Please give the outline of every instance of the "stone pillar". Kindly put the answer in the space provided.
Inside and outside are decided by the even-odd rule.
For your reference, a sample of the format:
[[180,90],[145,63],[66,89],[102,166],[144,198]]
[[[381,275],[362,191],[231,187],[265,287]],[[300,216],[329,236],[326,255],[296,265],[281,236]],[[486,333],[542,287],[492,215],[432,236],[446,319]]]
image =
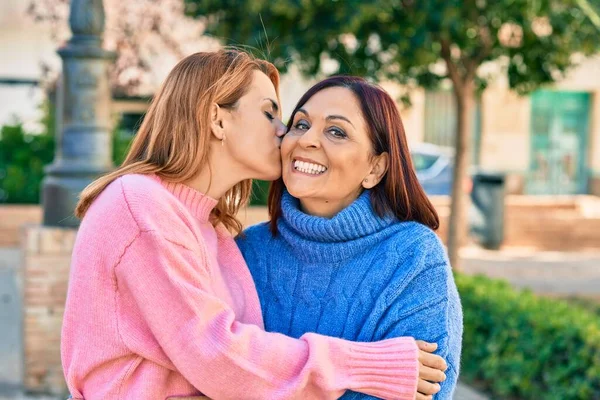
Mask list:
[[69,21],[73,36],[58,52],[63,61],[62,88],[62,102],[57,109],[62,111],[61,119],[62,127],[58,137],[54,162],[46,170],[46,177],[43,182],[42,201],[44,212],[43,218],[45,226],[77,227],[79,222],[73,215],[79,193],[98,176],[113,169],[112,159],[110,104],[111,95],[108,74],[109,63],[114,59],[114,53],[103,50],[101,46],[105,20],[102,0],[72,0]]

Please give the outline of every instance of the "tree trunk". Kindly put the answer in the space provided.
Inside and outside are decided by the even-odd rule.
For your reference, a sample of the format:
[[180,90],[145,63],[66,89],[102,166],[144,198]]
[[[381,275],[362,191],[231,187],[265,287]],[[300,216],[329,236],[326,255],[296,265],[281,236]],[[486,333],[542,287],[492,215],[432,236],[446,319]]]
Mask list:
[[461,266],[459,255],[459,249],[465,242],[468,231],[468,207],[469,199],[465,189],[465,183],[469,177],[469,170],[473,124],[473,113],[475,97],[475,88],[474,79],[462,81],[462,85],[454,84],[454,93],[456,100],[457,120],[455,146],[455,154],[450,213],[448,231],[448,251],[450,263],[454,270],[461,271]]

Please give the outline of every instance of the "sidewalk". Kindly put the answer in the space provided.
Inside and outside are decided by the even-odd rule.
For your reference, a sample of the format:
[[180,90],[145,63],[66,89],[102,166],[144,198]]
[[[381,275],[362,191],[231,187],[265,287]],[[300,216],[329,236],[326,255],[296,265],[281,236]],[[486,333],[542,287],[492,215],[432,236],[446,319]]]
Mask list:
[[455,392],[453,400],[489,400],[489,398],[466,385],[459,383]]
[[510,248],[497,251],[492,251],[474,247],[467,247],[460,252],[463,259],[463,271],[468,274],[483,274],[489,277],[504,279],[510,282],[513,286],[521,288],[528,288],[539,294],[558,296],[576,296],[600,299],[600,252],[540,252],[525,248]]

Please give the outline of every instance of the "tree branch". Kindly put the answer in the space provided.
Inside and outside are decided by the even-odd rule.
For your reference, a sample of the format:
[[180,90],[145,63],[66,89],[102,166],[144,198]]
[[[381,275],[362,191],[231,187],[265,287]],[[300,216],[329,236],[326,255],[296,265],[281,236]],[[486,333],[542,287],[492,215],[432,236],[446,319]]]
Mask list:
[[463,84],[463,80],[461,76],[455,63],[453,62],[451,54],[450,43],[447,39],[441,39],[441,55],[443,60],[445,61],[449,76],[452,81],[454,85],[456,90],[462,90]]
[[479,26],[479,36],[481,39],[481,45],[478,52],[474,56],[471,60],[467,63],[466,80],[470,80],[474,78],[477,70],[480,65],[483,61],[490,53],[492,49],[493,43],[490,32],[489,28],[486,26]]

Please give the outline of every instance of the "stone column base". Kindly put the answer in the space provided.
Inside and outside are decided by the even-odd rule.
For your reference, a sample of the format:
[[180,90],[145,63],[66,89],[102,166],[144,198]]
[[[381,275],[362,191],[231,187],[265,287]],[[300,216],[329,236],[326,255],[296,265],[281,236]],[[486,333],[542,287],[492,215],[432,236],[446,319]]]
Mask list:
[[68,228],[53,228],[36,225],[31,225],[24,228],[21,245],[24,265],[22,269],[23,295],[23,308],[24,386],[26,391],[36,393],[48,393],[64,396],[67,391],[61,364],[60,349],[60,336],[67,290],[71,256],[77,230]]

